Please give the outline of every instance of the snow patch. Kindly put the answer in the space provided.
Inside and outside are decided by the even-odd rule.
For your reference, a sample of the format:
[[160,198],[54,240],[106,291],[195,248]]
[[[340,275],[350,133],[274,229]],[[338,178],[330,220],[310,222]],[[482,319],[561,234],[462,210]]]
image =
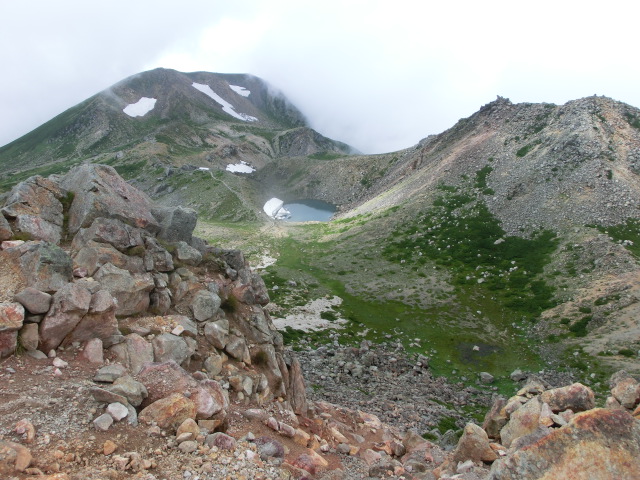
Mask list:
[[289,211],[284,208],[284,202],[277,198],[273,198],[267,201],[263,207],[265,213],[272,218],[277,219],[282,219],[289,218],[291,214]]
[[194,83],[191,85],[195,88],[208,96],[222,106],[223,111],[236,118],[243,121],[250,122],[258,121],[258,118],[243,113],[239,113],[235,111],[235,107],[229,103],[217,94],[207,85],[203,84]]
[[305,331],[317,330],[341,326],[346,323],[345,319],[339,318],[335,321],[331,321],[321,318],[321,313],[327,311],[334,311],[332,307],[340,305],[342,301],[341,297],[335,296],[331,298],[320,298],[309,302],[303,306],[296,307],[284,318],[273,318],[274,327],[279,330],[283,330],[288,326],[297,329]]
[[245,87],[234,85],[229,85],[230,88],[235,92],[240,95],[244,97],[248,97],[249,96],[251,92],[247,89]]
[[143,116],[154,108],[157,99],[154,98],[142,97],[139,101],[133,104],[127,105],[123,110],[124,113],[132,117]]
[[231,172],[238,173],[251,173],[255,171],[255,169],[246,162],[244,161],[239,162],[241,163],[235,164],[229,164],[226,166],[226,170]]
[[198,170],[203,171],[210,171],[210,168],[206,167],[199,167]]

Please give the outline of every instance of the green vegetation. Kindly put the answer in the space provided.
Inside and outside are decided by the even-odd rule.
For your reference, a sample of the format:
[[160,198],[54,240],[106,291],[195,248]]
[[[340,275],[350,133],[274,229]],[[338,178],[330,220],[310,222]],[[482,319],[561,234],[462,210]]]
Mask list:
[[396,263],[405,262],[423,266],[432,261],[449,269],[455,285],[468,285],[481,284],[494,295],[502,299],[504,305],[517,312],[534,317],[544,310],[553,306],[554,289],[539,277],[558,243],[551,231],[539,231],[529,239],[512,236],[506,236],[497,219],[493,217],[484,203],[474,202],[468,194],[449,192],[437,198],[432,207],[423,213],[414,224],[394,232],[383,252],[386,258]]
[[527,155],[533,148],[541,143],[539,140],[534,142],[533,142],[524,146],[518,150],[517,149],[516,156],[519,157],[523,157]]
[[633,113],[629,112],[625,112],[624,115],[627,120],[628,124],[637,129],[640,129],[640,117],[637,115]]
[[615,240],[622,243],[626,248],[638,258],[640,258],[640,220],[633,218],[629,218],[625,223],[607,227],[596,225],[590,225],[590,226],[598,229],[599,231],[608,235]]
[[326,152],[319,152],[314,154],[308,155],[309,160],[310,159],[319,160],[332,160],[344,157],[347,155],[339,153],[332,152],[328,152],[324,151]]

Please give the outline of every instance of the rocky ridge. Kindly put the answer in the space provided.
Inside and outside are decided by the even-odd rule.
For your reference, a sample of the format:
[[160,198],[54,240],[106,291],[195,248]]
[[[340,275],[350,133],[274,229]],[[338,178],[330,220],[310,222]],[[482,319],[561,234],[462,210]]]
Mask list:
[[[336,385],[356,378],[378,390],[384,382],[401,397],[427,393],[461,405],[479,395],[431,376],[426,357],[412,365],[400,352],[377,354],[365,343],[356,351],[326,348],[306,353],[303,360],[311,370],[335,357],[335,371],[322,380],[344,407],[308,395],[300,359],[285,348],[264,307],[270,300],[263,281],[248,266],[241,252],[213,247],[192,235],[196,212],[179,207],[157,207],[107,166],[83,165],[60,177],[34,177],[16,186],[3,202],[2,219],[0,334],[1,377],[0,472],[9,478],[29,478],[34,475],[51,480],[90,478],[242,478],[405,478],[535,478],[567,472],[575,449],[597,452],[598,464],[587,470],[591,478],[605,478],[608,470],[630,478],[638,473],[640,382],[623,372],[612,377],[612,395],[604,409],[595,409],[593,391],[579,384],[553,389],[532,377],[513,399],[496,401],[482,428],[468,423],[456,447],[449,454],[406,427],[422,429],[439,413],[435,404],[404,412],[388,403],[389,398],[356,406]],[[612,438],[623,439],[615,449],[606,449]],[[378,409],[386,424],[369,411]],[[423,390],[403,384],[425,384]]]

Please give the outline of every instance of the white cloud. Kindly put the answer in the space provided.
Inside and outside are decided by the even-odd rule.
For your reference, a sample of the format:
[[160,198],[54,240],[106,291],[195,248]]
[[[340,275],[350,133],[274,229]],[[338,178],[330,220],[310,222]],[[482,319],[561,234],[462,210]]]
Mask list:
[[435,2],[365,0],[308,2],[290,0],[188,1],[178,7],[171,1],[114,1],[98,10],[92,2],[62,0],[33,7],[26,2],[2,2],[0,16],[11,19],[0,32],[1,44],[14,46],[0,50],[0,61],[6,73],[0,81],[0,144],[6,143],[89,96],[133,73],[160,66],[186,71],[206,71],[256,74],[285,92],[320,132],[370,153],[410,146],[429,134],[438,133],[501,94],[515,101],[547,101],[560,103],[597,92],[640,107],[640,66],[636,61],[636,22],[640,7],[626,0],[611,0],[605,3],[540,0],[535,5],[502,0]]

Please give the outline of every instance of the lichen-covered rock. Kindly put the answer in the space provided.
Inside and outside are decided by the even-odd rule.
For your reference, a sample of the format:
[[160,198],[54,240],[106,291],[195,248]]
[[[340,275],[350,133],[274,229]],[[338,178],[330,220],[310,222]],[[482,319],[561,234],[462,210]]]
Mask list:
[[68,283],[54,294],[51,308],[40,324],[40,334],[41,350],[46,352],[59,346],[67,335],[77,326],[88,311],[91,303],[92,296],[90,291],[81,285],[72,283]]
[[613,385],[611,391],[613,397],[625,408],[632,410],[640,403],[640,383],[635,379],[623,371],[615,373],[612,379]]
[[104,265],[111,264],[117,267],[128,271],[133,274],[145,272],[144,263],[142,258],[127,255],[119,251],[113,246],[109,244],[90,241],[78,248],[73,257],[73,264],[75,269],[85,269],[88,276],[93,276],[98,269]]
[[29,234],[32,239],[46,241],[57,245],[61,240],[63,221],[63,206],[60,200],[65,197],[66,192],[51,180],[38,176],[34,176],[14,186],[9,195],[2,210],[3,215],[14,220],[16,232],[23,232]]
[[160,225],[151,213],[152,204],[150,199],[142,192],[129,185],[112,167],[106,165],[84,164],[72,169],[62,177],[60,184],[64,189],[74,192],[75,197],[69,210],[69,230],[73,235],[81,228],[90,227],[94,220],[99,217],[114,218],[134,227],[143,229],[151,233],[157,233],[160,229]]
[[175,245],[175,255],[178,261],[182,263],[187,265],[196,266],[200,264],[202,260],[202,254],[196,249],[192,247],[184,241],[178,241]]
[[179,393],[174,393],[166,397],[158,400],[143,409],[138,416],[140,422],[148,424],[155,423],[162,429],[170,428],[177,429],[186,419],[196,419],[196,408],[194,404],[190,399]]
[[21,254],[19,262],[22,270],[26,278],[27,285],[41,291],[51,293],[56,291],[73,280],[73,266],[71,258],[68,254],[59,247],[51,243],[45,242],[28,242],[19,247]]
[[190,244],[192,239],[192,234],[197,222],[197,214],[195,210],[179,206],[175,207],[169,207],[155,206],[151,211],[160,224],[160,230],[157,237],[171,243],[182,241]]
[[168,333],[164,333],[154,338],[152,341],[155,362],[163,362],[171,360],[175,361],[178,364],[183,364],[190,356],[189,347],[183,338]]
[[538,428],[542,404],[539,397],[534,397],[515,411],[511,416],[508,423],[501,429],[500,434],[501,442],[505,447],[509,447],[514,440],[525,435],[532,433]]
[[547,390],[543,392],[540,396],[541,401],[548,404],[554,413],[570,409],[575,412],[585,411],[595,407],[595,399],[593,391],[589,388],[579,383],[574,384],[563,387]]
[[486,432],[478,426],[469,422],[465,427],[462,435],[455,449],[451,460],[454,465],[460,462],[471,460],[474,462],[485,462],[489,463],[495,461],[498,457],[494,450],[490,446],[489,440]]
[[229,335],[229,322],[226,318],[221,320],[206,323],[204,329],[204,335],[208,342],[216,348],[221,350],[224,349],[228,341]]
[[147,273],[143,274],[134,274],[108,263],[101,267],[96,273],[94,277],[100,284],[106,290],[117,300],[116,316],[129,316],[144,313],[148,308],[150,304],[150,293],[153,289],[155,285],[152,275]]
[[195,319],[201,322],[213,318],[216,314],[221,305],[221,299],[217,294],[207,290],[201,290],[196,292],[191,303],[191,308]]
[[490,480],[521,480],[556,479],[589,480],[629,479],[640,478],[640,422],[623,410],[593,409],[576,415],[567,426],[554,430],[549,434],[493,463],[489,477]]

